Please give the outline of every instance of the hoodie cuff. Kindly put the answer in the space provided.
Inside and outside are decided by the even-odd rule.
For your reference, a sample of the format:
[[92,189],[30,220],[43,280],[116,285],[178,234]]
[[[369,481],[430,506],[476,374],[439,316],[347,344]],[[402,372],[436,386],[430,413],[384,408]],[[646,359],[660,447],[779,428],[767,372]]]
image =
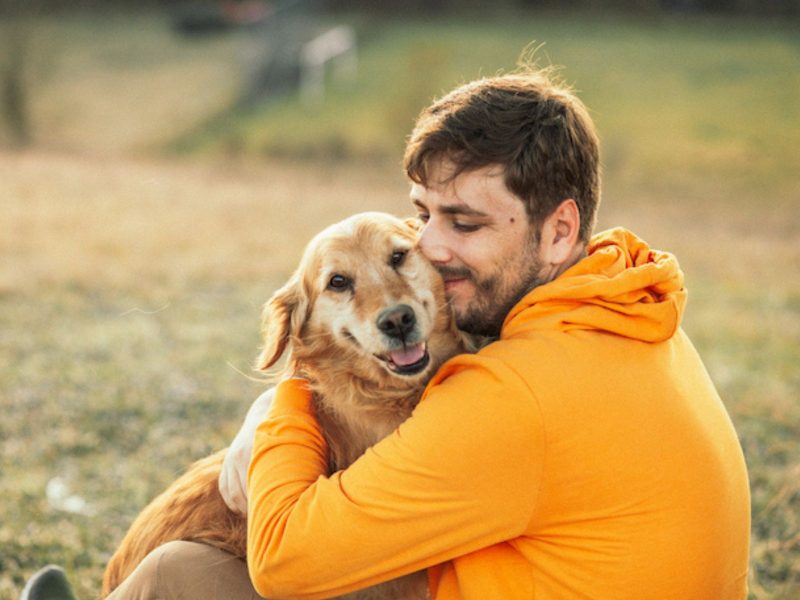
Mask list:
[[298,378],[292,378],[281,381],[277,386],[274,400],[268,413],[268,417],[272,417],[277,415],[294,414],[300,413],[314,416],[312,401],[312,395],[306,379]]

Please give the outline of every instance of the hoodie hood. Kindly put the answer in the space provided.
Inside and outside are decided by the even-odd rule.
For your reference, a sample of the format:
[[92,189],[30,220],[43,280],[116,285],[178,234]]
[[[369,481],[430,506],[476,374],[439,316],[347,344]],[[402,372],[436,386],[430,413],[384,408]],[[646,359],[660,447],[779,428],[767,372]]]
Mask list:
[[646,342],[659,342],[670,338],[679,327],[686,300],[683,274],[675,257],[669,253],[651,249],[646,243],[625,229],[617,228],[596,234],[589,243],[586,257],[571,267],[554,280],[532,290],[511,310],[503,326],[501,337],[510,337],[519,331],[537,329],[568,331],[577,329],[602,331]]

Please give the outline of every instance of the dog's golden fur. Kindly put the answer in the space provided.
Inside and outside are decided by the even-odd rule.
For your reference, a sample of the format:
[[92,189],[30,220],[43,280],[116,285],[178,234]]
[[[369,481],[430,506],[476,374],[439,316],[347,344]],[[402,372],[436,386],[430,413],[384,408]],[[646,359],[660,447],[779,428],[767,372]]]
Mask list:
[[[363,213],[328,228],[312,240],[291,280],[273,295],[264,309],[264,347],[258,367],[268,370],[289,350],[284,373],[300,375],[311,381],[318,420],[328,443],[330,472],[347,467],[369,447],[387,435],[411,414],[430,375],[451,355],[475,348],[456,328],[444,296],[444,287],[438,274],[415,247],[416,230],[413,224],[382,213]],[[137,517],[108,565],[103,582],[104,597],[117,587],[149,552],[164,543],[177,539],[202,541],[244,558],[246,550],[246,518],[228,509],[218,491],[218,479],[225,450],[197,462]],[[355,598],[401,598],[420,597],[420,578],[412,576],[347,596]],[[402,336],[393,326],[402,326]]]

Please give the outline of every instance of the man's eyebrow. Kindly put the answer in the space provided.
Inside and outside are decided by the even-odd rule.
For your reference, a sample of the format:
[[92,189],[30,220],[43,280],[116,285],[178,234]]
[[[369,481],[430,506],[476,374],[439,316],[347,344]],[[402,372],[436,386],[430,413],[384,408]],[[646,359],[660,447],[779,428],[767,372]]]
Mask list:
[[465,204],[452,204],[450,205],[444,205],[440,207],[440,211],[445,214],[454,215],[459,215],[477,217],[486,217],[490,216],[486,213],[473,208]]
[[[473,208],[463,203],[444,205],[439,207],[439,212],[449,215],[456,215],[478,217],[486,217],[490,216],[486,213]],[[411,200],[414,205],[423,210],[427,210],[427,208],[420,199],[412,198]]]

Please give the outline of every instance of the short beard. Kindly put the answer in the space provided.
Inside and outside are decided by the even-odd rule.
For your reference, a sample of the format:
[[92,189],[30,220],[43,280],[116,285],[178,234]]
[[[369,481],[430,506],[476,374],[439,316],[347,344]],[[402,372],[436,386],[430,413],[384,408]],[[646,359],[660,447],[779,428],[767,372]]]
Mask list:
[[505,281],[503,277],[503,267],[499,267],[495,272],[480,281],[470,269],[439,269],[445,274],[455,275],[470,279],[476,287],[476,297],[463,315],[456,315],[457,326],[466,333],[493,338],[499,338],[503,323],[511,309],[518,303],[533,289],[546,282],[540,275],[544,265],[538,254],[539,240],[539,231],[529,237],[529,241],[525,246],[525,256],[523,264],[528,266],[526,273],[514,281]]
[[470,306],[465,314],[457,316],[456,320],[458,328],[470,334],[488,337],[494,339],[499,338],[503,324],[509,312],[518,303],[533,289],[545,282],[535,276],[521,284],[518,288],[499,297],[497,302],[490,305],[483,299],[496,295],[497,278],[489,278],[479,282],[474,280],[478,291],[481,296],[481,301],[476,305]]

